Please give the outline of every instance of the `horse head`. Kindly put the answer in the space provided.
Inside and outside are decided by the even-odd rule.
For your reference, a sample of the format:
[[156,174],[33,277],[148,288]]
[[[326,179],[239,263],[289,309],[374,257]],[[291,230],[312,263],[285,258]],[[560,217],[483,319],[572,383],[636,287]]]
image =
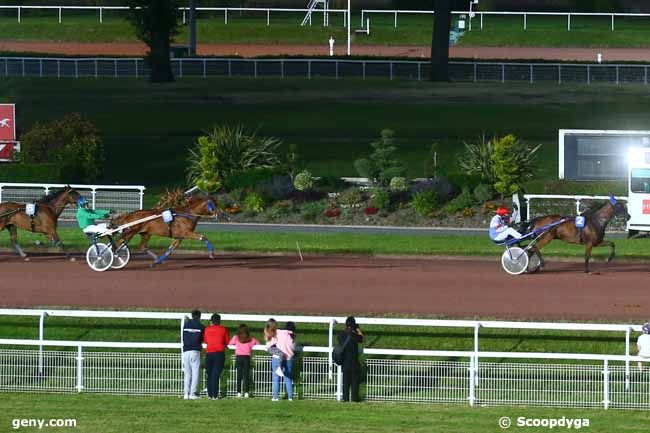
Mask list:
[[610,194],[609,197],[609,202],[612,207],[614,211],[614,216],[620,217],[624,217],[626,221],[630,219],[631,217],[627,211],[627,207],[617,200],[614,196]]
[[190,202],[188,204],[188,211],[193,214],[204,216],[216,216],[217,212],[216,200],[212,197],[208,195],[204,197],[194,197],[190,198]]

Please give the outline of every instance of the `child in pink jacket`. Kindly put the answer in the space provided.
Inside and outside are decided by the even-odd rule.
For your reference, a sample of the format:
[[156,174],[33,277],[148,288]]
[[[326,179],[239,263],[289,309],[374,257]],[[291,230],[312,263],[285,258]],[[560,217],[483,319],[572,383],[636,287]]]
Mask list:
[[237,397],[241,399],[243,391],[243,398],[249,398],[249,390],[251,358],[252,350],[255,345],[259,345],[259,341],[253,337],[251,337],[248,327],[244,324],[240,324],[235,336],[230,340],[229,345],[235,345],[236,364],[237,380],[236,378],[237,388]]
[[295,325],[291,322],[287,323],[287,329],[281,330],[277,328],[277,322],[273,319],[269,319],[265,326],[264,333],[266,341],[266,348],[268,353],[272,355],[272,365],[273,381],[272,385],[273,401],[278,401],[279,391],[279,378],[283,376],[288,398],[292,402],[293,386],[293,382],[291,376],[295,346]]

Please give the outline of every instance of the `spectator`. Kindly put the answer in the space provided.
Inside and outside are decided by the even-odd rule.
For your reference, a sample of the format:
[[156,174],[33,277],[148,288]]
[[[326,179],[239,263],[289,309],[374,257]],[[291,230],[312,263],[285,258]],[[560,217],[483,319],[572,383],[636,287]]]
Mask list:
[[349,401],[350,399],[355,402],[360,402],[359,392],[361,371],[359,360],[359,349],[358,345],[363,342],[364,335],[358,326],[354,317],[351,316],[346,319],[345,325],[345,329],[338,337],[339,344],[343,346],[342,361],[342,369],[343,375],[342,384],[343,390],[342,401]]
[[199,375],[204,327],[200,322],[201,312],[195,309],[191,313],[192,319],[185,322],[183,329],[183,357],[182,357],[184,373],[184,399],[198,399],[197,390],[199,379]]
[[[650,359],[650,323],[647,322],[642,325],[642,335],[640,335],[637,341],[638,356],[643,358]],[[639,371],[643,371],[642,363],[641,361],[638,362]]]
[[204,342],[206,345],[206,358],[207,388],[208,396],[211,400],[215,400],[219,398],[220,382],[220,377],[223,371],[225,360],[225,350],[230,338],[227,329],[221,325],[221,318],[219,314],[213,314],[211,318],[211,325],[206,328],[204,332]]
[[237,397],[242,398],[242,391],[244,398],[249,398],[249,385],[252,348],[260,342],[251,336],[248,327],[244,324],[240,324],[236,334],[230,341],[229,344],[235,346],[237,380]]
[[272,401],[279,401],[279,383],[280,377],[284,377],[284,382],[288,400],[293,402],[293,382],[291,376],[293,364],[293,358],[295,347],[293,332],[289,330],[279,330],[276,321],[270,318],[265,325],[264,333],[267,351],[272,355],[272,373],[273,377],[272,390]]

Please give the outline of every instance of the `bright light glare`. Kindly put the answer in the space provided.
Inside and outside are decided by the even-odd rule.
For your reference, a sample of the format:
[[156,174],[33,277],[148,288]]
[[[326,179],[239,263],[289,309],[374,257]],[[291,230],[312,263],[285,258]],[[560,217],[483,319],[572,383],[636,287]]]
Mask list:
[[645,164],[645,152],[650,150],[646,148],[635,148],[633,147],[628,149],[628,167],[637,166],[641,164]]

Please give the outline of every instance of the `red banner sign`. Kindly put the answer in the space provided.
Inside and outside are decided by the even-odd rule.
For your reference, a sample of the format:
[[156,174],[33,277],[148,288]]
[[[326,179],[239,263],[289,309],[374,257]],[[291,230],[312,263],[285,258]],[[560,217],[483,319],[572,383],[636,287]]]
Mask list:
[[5,141],[16,141],[15,113],[15,104],[0,104],[0,142]]
[[0,142],[0,161],[11,161],[12,159],[12,154],[15,146],[13,142]]

